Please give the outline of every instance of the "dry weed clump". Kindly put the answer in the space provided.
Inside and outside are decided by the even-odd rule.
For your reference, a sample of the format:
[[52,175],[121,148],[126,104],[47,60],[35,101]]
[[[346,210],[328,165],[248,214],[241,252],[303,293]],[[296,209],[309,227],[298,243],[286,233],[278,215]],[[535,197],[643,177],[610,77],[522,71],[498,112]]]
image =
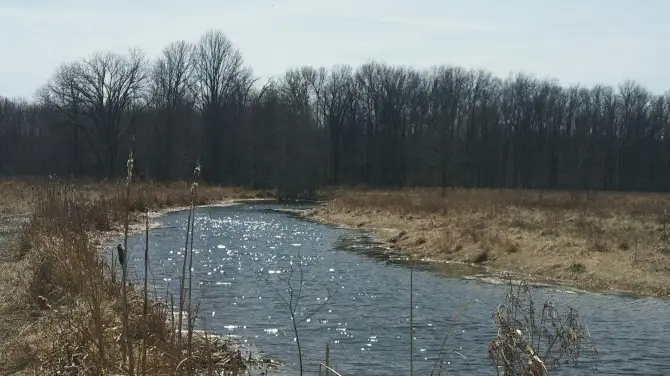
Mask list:
[[[220,374],[238,374],[250,364],[231,344],[206,334],[191,335],[188,343],[175,340],[176,325],[168,319],[175,314],[171,305],[150,301],[145,312],[143,305],[145,293],[136,288],[123,289],[120,281],[116,280],[93,243],[92,236],[96,231],[116,228],[125,210],[125,200],[110,187],[96,191],[86,186],[83,190],[57,180],[40,187],[35,195],[33,217],[23,229],[20,239],[22,252],[13,265],[21,270],[12,282],[14,301],[0,303],[0,316],[16,311],[31,312],[0,346],[0,371],[7,372],[72,375],[129,374],[187,374],[213,372]],[[154,208],[185,203],[184,196],[168,188],[153,195],[146,186],[129,200],[135,208]],[[212,196],[200,195],[205,200],[225,198],[232,191],[212,189]],[[134,370],[128,368],[127,358],[144,359]],[[127,311],[127,348],[124,342],[124,315]],[[6,284],[0,292],[4,293],[11,284]],[[125,290],[126,311],[123,296]]]
[[500,305],[494,314],[494,322],[498,333],[488,346],[489,357],[499,375],[517,375],[540,376],[548,375],[549,371],[563,364],[577,365],[579,361],[587,361],[591,366],[591,372],[597,371],[597,351],[586,326],[582,323],[576,311],[563,302],[553,299],[548,300],[540,307],[535,307],[528,285],[523,282],[516,286],[511,284],[504,304]]

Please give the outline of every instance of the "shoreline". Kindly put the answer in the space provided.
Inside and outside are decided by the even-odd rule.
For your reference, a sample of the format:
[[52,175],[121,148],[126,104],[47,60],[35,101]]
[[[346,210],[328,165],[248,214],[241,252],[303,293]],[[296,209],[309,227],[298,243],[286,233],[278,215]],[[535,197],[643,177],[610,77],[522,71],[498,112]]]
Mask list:
[[[331,227],[340,228],[355,231],[359,231],[371,236],[374,241],[379,247],[384,248],[383,252],[391,254],[398,257],[403,257],[407,262],[416,261],[426,263],[432,266],[437,265],[458,265],[466,267],[477,268],[482,269],[482,273],[475,273],[459,275],[458,277],[468,280],[478,280],[486,283],[499,284],[503,283],[489,282],[485,279],[497,279],[501,281],[510,281],[514,284],[522,280],[526,281],[528,285],[536,287],[549,288],[553,287],[560,288],[573,292],[584,293],[629,294],[635,295],[635,292],[623,290],[619,291],[596,290],[590,289],[584,286],[578,286],[573,281],[541,278],[531,275],[526,275],[513,271],[505,270],[463,261],[433,259],[425,257],[417,258],[413,258],[410,250],[395,247],[393,243],[376,234],[374,230],[390,230],[388,229],[376,229],[372,228],[351,226],[338,222],[334,222],[321,216],[317,208],[315,212],[302,214],[297,211],[292,213],[300,218]],[[665,298],[662,296],[649,296],[656,298]],[[640,297],[646,297],[646,295],[640,295]]]
[[[623,290],[619,291],[595,290],[580,286],[569,280],[548,279],[530,275],[526,275],[513,271],[505,270],[463,261],[433,259],[428,257],[413,258],[410,250],[396,247],[394,243],[387,240],[374,231],[396,231],[388,228],[378,229],[348,225],[342,222],[336,222],[319,212],[319,207],[307,209],[276,209],[276,211],[305,220],[321,224],[329,227],[345,229],[366,234],[370,236],[375,244],[380,248],[379,252],[391,255],[400,258],[408,263],[414,261],[428,264],[432,267],[439,265],[451,265],[474,269],[480,269],[481,273],[460,273],[456,274],[443,271],[435,271],[448,276],[462,278],[468,280],[474,280],[494,284],[503,284],[509,282],[516,284],[523,280],[527,285],[542,288],[557,288],[576,293],[598,293],[627,296],[642,297],[648,297],[644,295],[637,295],[632,291]],[[663,299],[663,296],[648,296],[650,297]],[[327,205],[326,201],[320,205]]]
[[[117,186],[89,185],[75,187],[82,195],[83,200],[75,201],[67,193],[68,187],[46,186],[44,195],[56,195],[37,198],[31,206],[10,198],[0,203],[0,236],[0,263],[7,272],[0,275],[0,295],[9,297],[0,306],[0,369],[11,368],[19,372],[29,372],[46,364],[55,366],[60,353],[54,353],[44,346],[50,343],[57,348],[73,343],[82,344],[81,333],[75,326],[86,327],[93,320],[102,324],[94,340],[89,337],[84,338],[86,344],[104,342],[104,348],[116,346],[113,337],[119,334],[121,314],[118,307],[121,301],[117,291],[108,287],[116,283],[96,274],[93,286],[77,268],[90,268],[91,274],[104,273],[104,264],[110,267],[108,247],[124,240],[123,216],[126,204],[117,193]],[[149,229],[159,227],[158,218],[169,213],[187,209],[188,196],[178,184],[163,187],[150,184],[137,186],[128,205],[130,209],[128,235],[139,235],[145,231],[145,215],[149,215]],[[276,367],[278,363],[259,352],[243,359],[236,355],[238,349],[246,353],[244,344],[207,330],[217,342],[205,345],[206,337],[194,336],[194,351],[205,353],[210,350],[216,352],[213,356],[220,357],[230,353],[230,364],[223,357],[214,367],[238,367],[265,370]],[[257,192],[230,188],[206,187],[199,201],[210,207],[235,205],[236,203],[270,201],[266,198],[249,198]],[[68,222],[67,210],[80,203],[83,216],[72,221],[81,221],[81,227],[71,233],[61,229],[56,222],[40,219],[33,224],[31,213],[46,202],[54,204],[48,207],[50,218]],[[159,335],[149,335],[161,351],[151,355],[153,365],[173,361],[180,363],[178,358],[168,358],[172,352],[185,351],[161,336],[162,325],[169,327],[169,320],[162,324],[153,321],[151,329]],[[159,317],[164,301],[157,297],[151,297],[149,317]],[[142,315],[141,306],[129,305],[130,321],[135,323]],[[78,318],[66,327],[62,326],[62,316],[70,313]],[[36,291],[34,285],[47,292],[63,291],[62,295],[52,297]],[[109,362],[115,362],[120,354],[106,352]],[[79,252],[85,247],[97,256],[90,258]],[[86,303],[96,302],[99,311],[92,311]],[[82,239],[80,243],[71,243],[66,236]],[[141,293],[132,288],[129,294],[141,297]],[[28,219],[29,227],[23,228],[22,218]],[[19,181],[12,186],[22,187],[27,185]],[[23,350],[27,345],[32,349],[28,354]],[[89,358],[93,365],[98,359],[94,356]],[[34,331],[38,322],[41,335]],[[138,344],[133,351],[141,351]],[[50,251],[55,244],[57,252]],[[168,309],[166,321],[170,315]]]
[[[479,269],[482,273],[468,273],[457,276],[466,279],[475,279],[487,283],[501,284],[497,282],[486,281],[490,279],[517,282],[523,280],[529,285],[542,288],[556,288],[577,293],[595,293],[637,298],[649,298],[666,299],[670,298],[670,293],[660,294],[653,294],[622,288],[600,288],[596,285],[580,282],[574,279],[549,278],[545,276],[497,267],[493,262],[484,264],[462,260],[446,260],[423,255],[420,249],[405,246],[400,247],[395,240],[398,234],[406,231],[395,228],[373,227],[366,225],[354,225],[350,221],[362,219],[353,215],[348,220],[344,220],[328,212],[327,207],[330,201],[315,202],[315,207],[304,209],[275,209],[279,212],[332,227],[346,229],[364,233],[369,236],[380,247],[380,251],[408,261],[416,261],[426,263],[430,265],[451,265]],[[197,206],[198,207],[223,207],[231,205],[250,204],[261,202],[277,202],[273,199],[254,199],[248,200],[242,199]],[[178,208],[170,208],[154,213],[157,216],[188,209],[180,207]],[[450,272],[437,271],[450,276]]]
[[[595,284],[581,282],[575,279],[568,279],[554,278],[497,267],[496,263],[478,263],[465,260],[447,260],[423,255],[421,250],[410,246],[399,246],[394,240],[399,233],[407,231],[394,228],[382,228],[365,225],[354,225],[350,221],[362,219],[353,216],[347,221],[332,215],[327,209],[329,201],[315,202],[316,206],[308,209],[278,209],[277,211],[328,226],[360,231],[370,236],[381,247],[387,252],[395,256],[436,265],[442,264],[451,265],[460,265],[480,269],[484,272],[460,276],[466,279],[496,278],[505,281],[510,280],[514,281],[523,280],[536,287],[554,287],[578,293],[598,293],[639,298],[651,298],[666,299],[670,298],[670,291],[663,294],[653,293],[637,290],[621,288],[603,288]],[[242,198],[240,199],[228,199],[202,205],[197,205],[196,208],[223,207],[238,205],[264,203],[277,203],[277,199],[269,198]],[[150,230],[158,227],[158,223],[151,220],[171,213],[188,210],[190,206],[175,206],[149,211],[149,226]],[[141,214],[135,213],[129,228],[129,235],[137,235],[143,233],[145,229]],[[114,239],[123,238],[123,228],[104,233],[100,244],[95,245],[103,252],[103,243],[109,243]]]
[[[497,252],[496,257],[491,257],[491,252],[485,252],[484,256],[472,251],[446,258],[444,253],[436,252],[426,245],[427,234],[439,230],[436,225],[417,228],[410,222],[427,220],[419,215],[387,213],[379,206],[371,212],[350,206],[334,209],[332,200],[320,205],[310,212],[295,213],[302,218],[327,225],[353,230],[362,231],[371,236],[379,245],[395,255],[433,264],[460,264],[480,268],[489,276],[505,279],[525,280],[532,284],[552,286],[576,292],[598,293],[640,298],[651,298],[666,299],[670,298],[670,286],[653,279],[656,270],[649,270],[655,263],[657,268],[667,263],[665,257],[641,261],[634,263],[626,262],[629,266],[621,270],[620,275],[609,274],[604,265],[585,276],[582,270],[561,274],[558,263],[543,267],[518,248],[512,252]],[[586,265],[594,258],[598,259],[601,255],[594,255],[581,251],[561,263],[568,264],[567,269],[575,265]],[[629,259],[628,255],[612,255],[617,258],[616,262],[623,264],[621,258]],[[640,279],[623,279],[627,274],[632,274]],[[507,255],[514,256],[514,263],[504,259]]]
[[[115,239],[123,240],[124,232],[123,225],[121,224],[111,231],[97,231],[90,234],[95,241],[100,241],[95,243],[99,250],[103,252],[102,243],[108,243]],[[176,212],[189,210],[190,206],[177,205],[149,211],[149,230],[155,229],[159,227],[158,222],[154,219]],[[255,199],[230,199],[222,200],[207,204],[201,205],[196,205],[196,208],[220,207],[224,207],[249,203],[271,202],[275,199],[261,198]],[[130,214],[130,219],[128,236],[142,234],[145,230],[144,213],[135,212]]]

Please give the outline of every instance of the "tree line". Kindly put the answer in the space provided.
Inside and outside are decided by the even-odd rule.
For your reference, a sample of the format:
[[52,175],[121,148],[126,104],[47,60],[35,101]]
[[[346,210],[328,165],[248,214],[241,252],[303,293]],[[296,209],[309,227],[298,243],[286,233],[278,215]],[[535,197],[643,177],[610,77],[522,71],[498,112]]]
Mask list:
[[180,41],[169,44],[157,59],[148,59],[140,50],[131,49],[126,53],[95,53],[83,59],[61,65],[31,101],[0,98],[0,175],[53,175],[81,177],[116,178],[125,174],[125,159],[132,150],[138,175],[144,179],[164,181],[188,178],[197,162],[202,164],[202,178],[209,183],[276,189],[290,197],[327,185],[363,185],[373,187],[427,186],[596,190],[670,191],[670,178],[667,173],[670,162],[670,94],[656,95],[631,80],[617,86],[563,87],[558,81],[517,74],[502,79],[486,71],[443,66],[422,70],[373,62],[354,68],[343,64],[329,68],[299,67],[261,85],[239,51],[221,31],[210,30],[195,43]]

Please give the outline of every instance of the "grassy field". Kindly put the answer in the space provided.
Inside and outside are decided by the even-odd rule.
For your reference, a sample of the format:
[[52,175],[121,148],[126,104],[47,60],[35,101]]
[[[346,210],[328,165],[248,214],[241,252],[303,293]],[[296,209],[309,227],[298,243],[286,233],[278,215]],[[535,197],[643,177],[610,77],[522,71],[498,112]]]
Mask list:
[[[127,216],[130,231],[144,230],[143,212],[190,205],[193,198],[197,204],[218,203],[247,198],[264,197],[267,193],[228,188],[200,187],[196,198],[192,196],[189,183],[176,183],[168,185],[133,183],[127,201],[125,184],[95,183],[73,185],[32,180],[0,182],[0,227],[6,230],[0,241],[0,374],[129,374],[132,357],[136,374],[183,374],[198,370],[212,370],[231,373],[244,370],[250,361],[242,359],[230,344],[196,332],[188,343],[179,339],[169,319],[177,314],[169,307],[157,301],[148,301],[144,312],[144,297],[141,289],[123,289],[121,281],[113,277],[99,250],[102,241],[123,238],[123,224]],[[121,341],[124,326],[129,341]]]
[[580,288],[602,291],[609,290],[628,291],[643,295],[666,296],[670,295],[670,209],[670,195],[602,192],[588,194],[582,193],[511,190],[415,189],[388,191],[344,189],[332,197],[330,201],[312,215],[316,220],[369,230],[397,251],[417,257],[480,264],[496,270],[515,272],[539,281],[553,280],[566,282]]

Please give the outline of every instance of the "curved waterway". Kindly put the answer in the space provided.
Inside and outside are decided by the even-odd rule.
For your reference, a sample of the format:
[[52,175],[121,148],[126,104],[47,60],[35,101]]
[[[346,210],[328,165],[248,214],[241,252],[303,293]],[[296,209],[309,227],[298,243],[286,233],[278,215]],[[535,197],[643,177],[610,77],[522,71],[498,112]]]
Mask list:
[[[390,259],[354,231],[329,227],[275,211],[286,206],[264,204],[197,208],[193,260],[193,297],[202,294],[199,325],[257,348],[265,355],[279,360],[283,364],[277,375],[298,375],[298,359],[294,332],[286,303],[291,299],[286,281],[290,276],[296,298],[301,274],[299,264],[301,259],[303,284],[296,315],[306,374],[318,374],[318,362],[324,361],[326,343],[330,348],[330,363],[342,375],[408,375],[410,366],[409,317],[409,269],[406,264]],[[430,375],[443,343],[446,354],[443,375],[479,375],[496,374],[487,356],[487,344],[495,335],[492,313],[504,299],[508,287],[460,277],[457,273],[426,265],[415,268],[413,275],[414,334],[413,353],[415,375]],[[598,348],[598,371],[606,375],[665,375],[670,368],[667,351],[670,346],[670,301],[562,291],[555,288],[535,288],[532,295],[538,304],[550,297],[560,299],[576,309],[585,321]],[[160,227],[150,231],[150,272],[159,296],[170,290],[178,298],[187,211],[170,213],[158,219]],[[143,275],[144,235],[129,238],[132,262],[129,274],[134,279]],[[562,368],[553,375],[587,375],[593,364],[584,363],[576,368]],[[330,293],[331,299],[323,306]]]

